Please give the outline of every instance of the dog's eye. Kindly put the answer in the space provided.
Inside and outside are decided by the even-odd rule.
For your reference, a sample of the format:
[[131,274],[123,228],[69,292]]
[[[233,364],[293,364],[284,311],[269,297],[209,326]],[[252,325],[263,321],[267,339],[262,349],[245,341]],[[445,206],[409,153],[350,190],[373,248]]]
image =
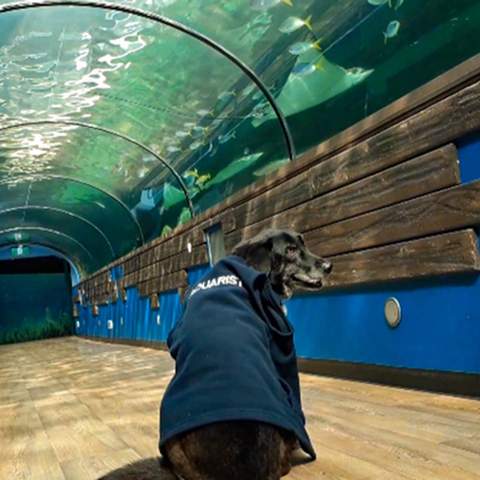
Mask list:
[[297,252],[298,248],[299,247],[292,245],[290,245],[286,247],[286,253],[290,255],[295,254]]

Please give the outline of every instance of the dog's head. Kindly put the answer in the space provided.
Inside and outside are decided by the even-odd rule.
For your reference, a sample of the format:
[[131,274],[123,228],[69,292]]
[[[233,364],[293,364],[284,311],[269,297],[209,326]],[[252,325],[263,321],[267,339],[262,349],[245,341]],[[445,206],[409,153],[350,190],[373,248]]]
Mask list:
[[250,266],[268,275],[275,291],[284,297],[289,298],[295,289],[308,290],[317,290],[322,287],[325,276],[329,274],[332,269],[332,264],[328,261],[315,255],[307,250],[302,235],[293,231],[283,230],[266,230],[252,238],[239,243],[234,249],[232,253],[245,259]]

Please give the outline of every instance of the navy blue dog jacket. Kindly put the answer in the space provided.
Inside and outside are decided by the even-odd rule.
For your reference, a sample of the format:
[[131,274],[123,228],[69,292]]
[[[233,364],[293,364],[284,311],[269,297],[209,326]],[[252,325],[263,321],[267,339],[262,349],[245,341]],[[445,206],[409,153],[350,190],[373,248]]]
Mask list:
[[246,420],[263,422],[277,426],[294,433],[297,437],[303,450],[315,460],[315,453],[305,428],[305,418],[302,411],[296,355],[293,340],[293,329],[283,312],[280,296],[273,291],[266,275],[248,266],[241,257],[229,256],[220,261],[189,293],[181,319],[169,335],[167,342],[170,352],[176,363],[175,375],[168,386],[162,401],[160,411],[160,450],[171,437],[204,425],[224,421]]

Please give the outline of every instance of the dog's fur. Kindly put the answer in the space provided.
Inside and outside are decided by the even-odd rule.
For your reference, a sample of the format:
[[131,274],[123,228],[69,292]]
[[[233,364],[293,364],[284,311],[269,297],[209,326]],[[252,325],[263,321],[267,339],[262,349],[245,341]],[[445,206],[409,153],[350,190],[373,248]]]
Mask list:
[[[246,421],[231,421],[207,425],[178,436],[167,442],[165,446],[166,456],[165,462],[178,477],[187,480],[278,480],[289,472],[291,467],[292,455],[298,446],[296,437],[291,433],[265,423]],[[237,245],[232,253],[243,258],[253,268],[267,274],[274,290],[284,298],[290,297],[295,289],[314,290],[321,288],[324,278],[332,269],[330,262],[314,255],[306,249],[302,235],[295,232],[283,230],[267,230],[253,238]],[[157,469],[158,476],[134,476],[125,476],[125,478],[152,480],[169,479],[167,470],[160,474]],[[106,476],[105,479],[119,479],[124,477],[116,476]]]

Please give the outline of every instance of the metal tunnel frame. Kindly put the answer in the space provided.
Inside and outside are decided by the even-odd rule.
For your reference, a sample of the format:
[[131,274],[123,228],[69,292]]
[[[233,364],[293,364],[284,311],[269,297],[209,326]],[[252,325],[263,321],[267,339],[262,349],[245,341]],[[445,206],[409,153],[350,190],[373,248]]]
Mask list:
[[0,6],[0,14],[2,13],[40,7],[71,6],[97,8],[121,12],[137,16],[166,25],[190,36],[200,41],[209,47],[215,50],[238,67],[252,80],[265,96],[276,115],[281,127],[290,160],[294,160],[296,156],[295,148],[292,135],[285,117],[272,94],[254,71],[234,54],[207,36],[181,23],[164,16],[151,12],[147,12],[137,8],[121,5],[117,5],[109,2],[89,1],[77,1],[33,0],[35,1],[18,2]]
[[[131,218],[135,225],[140,237],[141,243],[144,244],[145,240],[142,228],[137,219],[126,204],[119,198],[115,195],[97,186],[95,186],[85,181],[80,180],[72,177],[52,174],[36,173],[38,174],[25,174],[17,175],[16,177],[38,178],[45,179],[55,179],[67,181],[84,185],[89,187],[103,194],[113,200],[121,206],[121,208],[127,211],[129,217]],[[0,180],[0,184],[5,183]]]
[[83,252],[87,254],[94,261],[94,257],[90,251],[80,242],[71,236],[57,230],[41,227],[14,227],[12,228],[4,229],[0,230],[0,235],[7,234],[12,232],[25,231],[36,231],[45,232],[61,237],[66,238],[74,243],[83,250]]
[[41,120],[15,123],[5,126],[0,127],[0,132],[8,131],[8,130],[41,125],[58,125],[75,126],[94,130],[114,136],[124,140],[138,147],[155,158],[169,170],[173,174],[180,186],[183,192],[192,216],[194,216],[194,210],[192,201],[189,195],[188,190],[179,173],[164,159],[151,149],[142,143],[128,136],[107,128],[92,124],[89,123],[70,120]]
[[116,254],[112,244],[104,232],[96,225],[87,219],[82,216],[66,210],[59,208],[46,206],[34,205],[27,205],[23,206],[12,207],[0,210],[0,215],[6,214],[12,212],[26,210],[35,210],[50,211],[64,214],[81,221],[88,225],[96,231],[103,239],[107,245],[112,255],[112,259],[116,259]]

